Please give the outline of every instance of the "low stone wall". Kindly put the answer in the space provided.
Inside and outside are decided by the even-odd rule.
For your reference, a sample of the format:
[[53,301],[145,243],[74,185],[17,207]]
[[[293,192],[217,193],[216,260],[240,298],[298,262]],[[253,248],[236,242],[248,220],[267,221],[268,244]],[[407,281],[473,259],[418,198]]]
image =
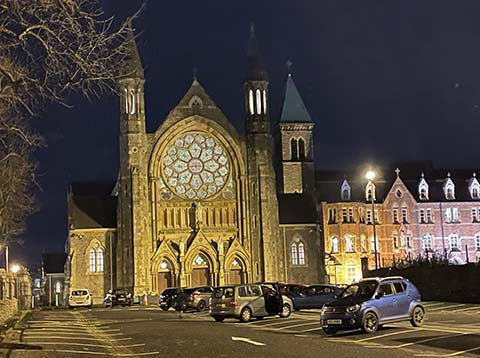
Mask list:
[[17,272],[8,272],[4,269],[0,269],[0,325],[3,325],[20,310],[26,310],[30,308],[32,295],[31,292],[31,278],[27,270],[23,267]]
[[460,265],[416,266],[404,268],[388,268],[370,271],[364,273],[364,277],[369,277],[402,276],[409,279],[419,290],[422,296],[422,300],[470,303],[480,303],[480,265],[476,264]]
[[18,312],[18,300],[16,299],[5,299],[0,301],[0,325],[3,325]]

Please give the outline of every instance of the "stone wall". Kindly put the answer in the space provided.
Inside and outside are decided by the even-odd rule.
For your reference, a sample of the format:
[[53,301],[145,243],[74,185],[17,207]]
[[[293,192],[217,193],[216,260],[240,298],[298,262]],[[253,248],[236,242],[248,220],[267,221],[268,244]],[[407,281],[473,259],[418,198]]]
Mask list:
[[409,279],[419,290],[424,301],[438,301],[455,302],[476,303],[480,302],[480,265],[470,264],[465,265],[423,266],[418,266],[403,268],[380,269],[375,271],[369,271],[364,273],[364,277],[402,276]]
[[22,310],[30,308],[31,298],[31,279],[29,273],[25,268],[21,268],[17,273],[10,272],[6,272],[5,269],[0,269],[0,325],[4,324],[17,313],[19,309]]

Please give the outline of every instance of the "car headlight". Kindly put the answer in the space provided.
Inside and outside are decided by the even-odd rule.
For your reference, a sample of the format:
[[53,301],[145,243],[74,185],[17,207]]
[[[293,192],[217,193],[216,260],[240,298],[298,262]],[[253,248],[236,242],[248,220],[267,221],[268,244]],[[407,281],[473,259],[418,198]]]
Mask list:
[[346,312],[351,313],[355,313],[359,311],[361,307],[361,305],[359,304],[355,304],[355,305],[347,307]]

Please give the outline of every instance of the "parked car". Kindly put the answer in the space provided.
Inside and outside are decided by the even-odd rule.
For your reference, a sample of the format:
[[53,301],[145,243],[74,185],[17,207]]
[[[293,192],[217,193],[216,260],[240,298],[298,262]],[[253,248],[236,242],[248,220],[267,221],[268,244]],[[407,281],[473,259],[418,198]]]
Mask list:
[[201,287],[188,288],[184,290],[186,297],[186,303],[187,309],[192,308],[201,311],[208,309],[209,305],[209,300],[211,296],[213,291],[213,287],[209,286],[199,286]]
[[266,316],[271,316],[278,315],[281,317],[289,317],[293,306],[292,301],[286,296],[276,291],[272,285],[262,284],[246,284],[242,285],[235,285],[215,287],[210,300],[210,314],[217,322],[221,322],[226,318],[238,318],[242,322],[248,322],[253,317],[260,319]]
[[112,307],[117,305],[126,306],[131,306],[133,302],[132,296],[130,292],[128,290],[120,288],[116,288],[118,289],[109,290],[104,300],[104,305],[107,307]]
[[294,310],[320,308],[322,308],[324,304],[328,303],[336,299],[336,296],[340,294],[342,290],[338,287],[333,285],[311,285],[296,290],[292,292],[288,295],[291,299],[293,303]]
[[69,295],[68,302],[68,306],[72,309],[76,307],[86,307],[91,308],[92,306],[92,297],[88,289],[74,289],[76,290],[71,290]]
[[425,309],[421,302],[421,296],[416,287],[407,279],[399,277],[373,278],[365,279],[346,287],[337,300],[325,304],[321,312],[320,321],[325,334],[333,334],[340,330],[361,329],[368,333],[374,333],[382,324],[400,321],[410,321],[413,327],[418,327],[422,325],[425,314]]
[[169,287],[171,288],[166,288],[162,293],[159,298],[159,304],[160,308],[166,311],[170,308],[173,307],[175,308],[177,295],[178,295],[178,290],[182,289],[179,287]]

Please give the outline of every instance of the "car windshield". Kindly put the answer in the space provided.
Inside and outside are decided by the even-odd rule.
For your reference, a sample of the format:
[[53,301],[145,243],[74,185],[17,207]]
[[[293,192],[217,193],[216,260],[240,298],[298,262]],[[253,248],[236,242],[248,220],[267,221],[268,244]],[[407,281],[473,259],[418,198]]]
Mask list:
[[214,298],[222,298],[224,295],[227,299],[229,297],[233,297],[234,295],[234,288],[232,287],[218,287],[216,288],[215,288],[213,293],[212,296]]
[[369,280],[361,281],[355,284],[346,287],[342,293],[340,298],[354,297],[371,298],[376,289],[378,285],[378,281]]
[[162,292],[162,296],[166,296],[171,295],[175,293],[177,289],[166,289]]

